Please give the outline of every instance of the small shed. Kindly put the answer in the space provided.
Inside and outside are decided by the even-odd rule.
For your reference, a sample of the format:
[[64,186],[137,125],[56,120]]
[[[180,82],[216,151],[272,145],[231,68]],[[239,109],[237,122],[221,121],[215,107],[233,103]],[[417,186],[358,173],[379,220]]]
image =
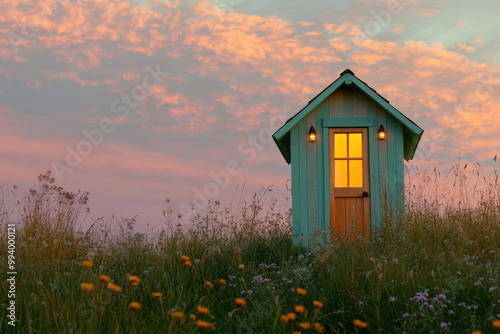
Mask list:
[[391,105],[388,101],[356,76],[351,70],[347,69],[337,79],[315,97],[303,108],[274,133],[273,137],[281,153],[291,168],[293,224],[293,231],[298,241],[302,240],[307,245],[311,239],[320,235],[323,243],[330,243],[329,238],[357,234],[369,234],[372,229],[381,226],[382,221],[404,209],[404,158],[408,161],[412,159],[422,134],[423,130]]

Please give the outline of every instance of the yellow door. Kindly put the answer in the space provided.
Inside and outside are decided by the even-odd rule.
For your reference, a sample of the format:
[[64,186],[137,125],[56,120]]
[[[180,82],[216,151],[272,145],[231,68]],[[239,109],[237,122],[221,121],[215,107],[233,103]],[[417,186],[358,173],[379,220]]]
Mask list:
[[329,161],[330,207],[330,225],[332,238],[344,238],[352,234],[356,235],[368,235],[370,226],[370,204],[368,138],[368,132],[366,128],[329,128]]

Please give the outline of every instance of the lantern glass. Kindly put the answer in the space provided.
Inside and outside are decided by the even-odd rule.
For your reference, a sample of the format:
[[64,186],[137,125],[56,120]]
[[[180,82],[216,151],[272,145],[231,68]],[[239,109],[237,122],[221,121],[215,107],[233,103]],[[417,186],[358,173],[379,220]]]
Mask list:
[[378,132],[378,139],[381,140],[385,140],[386,138],[386,133],[384,128],[383,125],[380,125]]
[[316,142],[316,137],[317,139],[316,132],[313,126],[311,126],[309,133],[309,141],[312,142]]

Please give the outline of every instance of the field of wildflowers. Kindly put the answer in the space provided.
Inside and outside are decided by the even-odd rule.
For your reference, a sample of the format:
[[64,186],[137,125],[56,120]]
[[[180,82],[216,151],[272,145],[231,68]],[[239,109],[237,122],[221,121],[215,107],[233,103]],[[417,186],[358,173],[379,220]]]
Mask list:
[[[263,194],[259,194],[236,210],[224,207],[218,202],[213,203],[204,215],[195,217],[189,230],[176,225],[180,220],[172,208],[165,211],[167,229],[148,235],[133,232],[133,219],[125,220],[116,228],[97,222],[84,233],[76,232],[87,208],[88,193],[68,193],[54,184],[49,174],[40,175],[38,188],[30,190],[16,205],[20,220],[17,237],[16,327],[8,326],[6,292],[9,286],[3,278],[0,287],[0,333],[372,333],[500,333],[500,204],[497,198],[490,198],[473,208],[449,208],[439,213],[431,207],[414,206],[410,200],[405,215],[386,223],[382,230],[374,231],[371,239],[357,238],[335,242],[329,247],[318,246],[308,249],[292,244],[289,213],[283,214],[262,206]],[[0,272],[3,277],[8,272],[5,252],[7,248],[6,225],[14,209],[6,207],[5,198],[0,198],[2,215]]]

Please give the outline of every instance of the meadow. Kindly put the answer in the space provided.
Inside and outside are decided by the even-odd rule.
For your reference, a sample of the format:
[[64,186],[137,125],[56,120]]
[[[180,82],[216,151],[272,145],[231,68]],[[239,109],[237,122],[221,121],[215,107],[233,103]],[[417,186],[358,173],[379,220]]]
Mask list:
[[[206,211],[193,218],[189,230],[180,226],[182,219],[168,201],[164,213],[166,228],[150,234],[134,233],[134,219],[126,219],[115,225],[97,221],[82,233],[78,231],[88,208],[88,192],[73,193],[56,186],[48,173],[39,176],[39,185],[28,191],[10,207],[7,200],[10,191],[3,190],[0,206],[2,213],[0,273],[2,277],[0,303],[0,333],[376,333],[500,333],[500,206],[497,180],[483,179],[489,183],[488,190],[472,205],[459,204],[444,207],[438,203],[442,198],[417,197],[417,182],[408,182],[409,193],[404,214],[386,220],[379,230],[373,231],[370,239],[359,237],[333,241],[330,247],[319,245],[307,248],[294,244],[290,228],[291,212],[277,212],[266,188],[235,209],[214,201]],[[8,240],[6,225],[17,214],[15,264],[17,272],[15,290],[16,316],[15,327],[8,325]],[[454,180],[462,180],[458,168]]]

